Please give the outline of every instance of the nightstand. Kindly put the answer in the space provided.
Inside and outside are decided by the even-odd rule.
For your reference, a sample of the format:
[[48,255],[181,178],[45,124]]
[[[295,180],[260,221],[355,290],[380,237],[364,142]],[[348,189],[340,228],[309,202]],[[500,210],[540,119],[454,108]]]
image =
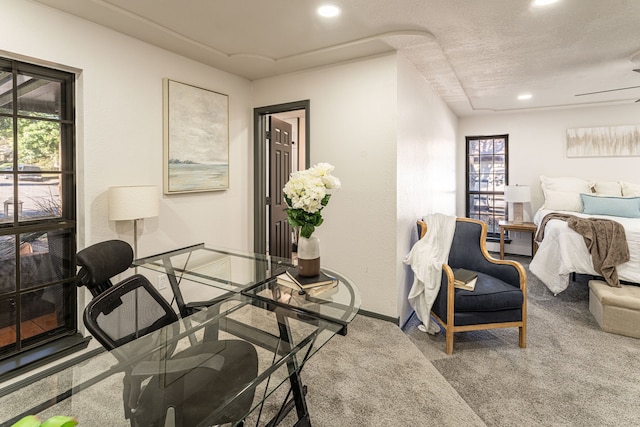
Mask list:
[[532,256],[534,256],[536,252],[537,248],[537,244],[535,241],[535,235],[537,230],[537,226],[533,223],[529,222],[517,223],[510,221],[499,221],[500,233],[500,259],[504,259],[504,237],[505,231],[526,232],[531,233],[532,237]]

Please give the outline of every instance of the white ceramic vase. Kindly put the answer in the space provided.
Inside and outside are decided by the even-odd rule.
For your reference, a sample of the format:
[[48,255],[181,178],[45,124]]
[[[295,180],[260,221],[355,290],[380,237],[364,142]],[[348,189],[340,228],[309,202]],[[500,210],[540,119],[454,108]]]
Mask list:
[[298,262],[298,271],[301,276],[308,277],[312,277],[318,275],[320,271],[320,239],[313,235],[308,238],[300,236],[298,240],[297,252]]

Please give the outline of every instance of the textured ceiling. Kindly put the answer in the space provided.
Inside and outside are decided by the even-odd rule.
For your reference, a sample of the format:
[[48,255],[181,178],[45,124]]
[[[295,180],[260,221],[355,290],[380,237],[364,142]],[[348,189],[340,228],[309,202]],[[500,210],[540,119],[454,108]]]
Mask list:
[[[577,94],[640,86],[640,73],[632,70],[640,67],[640,0],[564,0],[545,8],[533,8],[528,0],[328,0],[344,9],[342,15],[334,20],[320,19],[314,12],[319,0],[33,0],[97,23],[193,59],[253,80],[273,75],[350,60],[397,50],[414,64],[457,115],[462,116],[477,112],[559,107],[583,104],[610,103],[631,103],[640,98],[640,88],[579,96]],[[534,96],[528,101],[517,101],[517,94],[528,92]]]

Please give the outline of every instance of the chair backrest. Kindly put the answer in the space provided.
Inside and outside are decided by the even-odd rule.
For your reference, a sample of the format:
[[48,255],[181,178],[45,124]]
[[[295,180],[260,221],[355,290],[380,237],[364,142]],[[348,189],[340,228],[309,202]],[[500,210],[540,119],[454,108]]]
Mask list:
[[457,218],[456,225],[449,255],[448,264],[453,268],[464,268],[478,271],[482,269],[481,265],[485,264],[486,260],[483,254],[482,245],[486,238],[486,224],[477,220],[465,219]]
[[127,270],[131,266],[133,259],[133,250],[129,244],[120,240],[109,240],[92,245],[82,250],[77,253],[77,264],[81,267],[77,274],[77,286],[86,286],[95,297],[108,289],[112,286],[111,278]]
[[93,299],[86,307],[84,313],[84,324],[90,332],[106,349],[111,350],[168,325],[174,324],[178,328],[177,322],[178,318],[170,305],[144,276],[136,274],[116,284]]

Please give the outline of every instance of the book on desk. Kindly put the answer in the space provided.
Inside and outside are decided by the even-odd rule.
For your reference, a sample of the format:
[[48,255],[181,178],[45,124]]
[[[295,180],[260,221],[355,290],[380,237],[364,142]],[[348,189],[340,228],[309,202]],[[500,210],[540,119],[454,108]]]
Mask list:
[[338,283],[338,279],[328,275],[321,271],[319,275],[308,277],[300,276],[296,268],[292,268],[277,276],[277,284],[308,294],[306,295],[314,296],[325,292],[337,287]]
[[474,291],[477,278],[477,274],[476,272],[460,268],[455,270],[454,271],[454,288],[464,289],[470,291]]

